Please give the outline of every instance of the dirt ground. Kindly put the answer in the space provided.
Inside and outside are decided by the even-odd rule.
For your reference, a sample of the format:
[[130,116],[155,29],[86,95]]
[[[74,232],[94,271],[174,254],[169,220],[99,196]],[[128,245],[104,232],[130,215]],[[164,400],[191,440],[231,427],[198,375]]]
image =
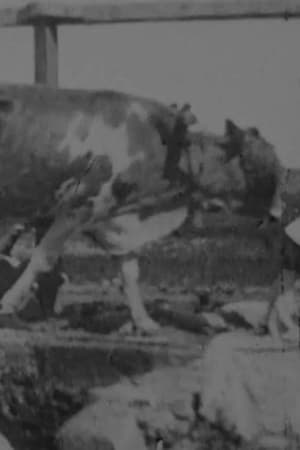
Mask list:
[[[182,348],[181,353],[190,348],[200,348],[190,360],[201,358],[201,349],[214,334],[197,321],[198,315],[208,303],[222,304],[247,298],[265,299],[270,295],[271,285],[279,274],[280,266],[276,245],[271,248],[262,233],[258,234],[254,226],[245,234],[236,235],[232,224],[227,224],[227,233],[214,235],[216,220],[205,223],[209,232],[204,236],[196,229],[188,233],[180,234],[145,248],[141,255],[141,278],[142,290],[149,312],[163,327],[157,338],[158,345]],[[124,303],[119,274],[118,260],[100,253],[80,241],[70,243],[65,256],[65,268],[71,282],[63,287],[59,295],[62,313],[55,323],[42,320],[38,304],[31,304],[24,312],[24,317],[31,322],[33,328],[43,333],[53,332],[53,325],[65,332],[72,330],[79,338],[85,331],[96,336],[120,336],[119,329],[129,321],[128,309]],[[9,377],[1,380],[2,388],[2,427],[13,440],[16,450],[55,450],[54,434],[64,421],[84,404],[86,395],[81,388],[75,389],[56,382],[30,376],[13,378],[9,373]],[[144,370],[149,373],[139,384],[155,392],[162,393],[162,386],[168,386],[165,392],[168,398],[161,410],[155,412],[157,422],[166,414],[166,409],[175,408],[175,423],[181,410],[188,410],[189,432],[183,425],[181,434],[170,432],[166,441],[166,448],[201,450],[251,450],[233,435],[227,434],[194,417],[191,404],[191,387],[195,386],[195,373],[192,363],[187,366],[186,361],[175,367],[156,368],[152,363]],[[184,389],[177,400],[172,380],[178,379],[179,373],[189,390],[189,395]],[[128,377],[128,372],[123,372],[120,377]],[[173,393],[176,406],[171,406]],[[130,376],[136,371],[132,365]],[[146,425],[144,433],[150,433]]]

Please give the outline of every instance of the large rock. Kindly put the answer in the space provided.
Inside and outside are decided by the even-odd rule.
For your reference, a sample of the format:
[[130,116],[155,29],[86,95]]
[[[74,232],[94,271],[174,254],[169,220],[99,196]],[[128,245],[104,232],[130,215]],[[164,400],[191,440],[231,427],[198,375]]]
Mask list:
[[151,448],[155,448],[155,443],[157,436],[161,436],[166,444],[172,447],[177,441],[186,436],[190,425],[194,418],[194,414],[192,408],[192,393],[198,391],[199,383],[199,366],[194,367],[190,364],[183,366],[158,368],[151,372],[139,377],[135,377],[134,384],[124,379],[119,383],[112,386],[95,388],[90,391],[90,401],[96,401],[103,402],[112,406],[120,408],[127,412],[123,414],[133,414],[139,426],[142,430],[147,443]]
[[236,323],[239,324],[239,322],[244,321],[248,326],[253,328],[258,329],[266,324],[266,320],[269,308],[269,301],[253,300],[242,300],[244,301],[235,302],[224,305],[221,309],[221,314],[228,320],[232,323]]
[[146,448],[142,434],[137,425],[134,416],[128,410],[124,410],[120,404],[116,406],[103,401],[99,401],[85,408],[64,424],[57,434],[57,442],[59,450],[130,450],[134,449],[141,450],[146,450]]
[[0,433],[0,450],[13,450],[13,448],[5,437]]
[[234,430],[247,441],[256,441],[271,435],[283,436],[288,428],[292,434],[300,434],[300,355],[298,347],[284,349],[275,346],[269,337],[264,338],[241,332],[232,332],[219,335],[211,341],[206,350],[203,361],[202,398],[202,414],[211,422],[220,424],[228,430]]

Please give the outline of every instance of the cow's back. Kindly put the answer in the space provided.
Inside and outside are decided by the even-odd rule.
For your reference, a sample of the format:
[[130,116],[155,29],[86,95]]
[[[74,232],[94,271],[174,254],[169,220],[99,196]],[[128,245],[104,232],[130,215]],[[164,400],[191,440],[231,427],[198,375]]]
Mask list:
[[[106,140],[115,153],[115,161],[122,161],[123,146],[130,156],[139,151],[146,152],[145,164],[126,166],[126,170],[119,169],[123,174],[124,182],[135,177],[140,190],[148,183],[149,187],[153,182],[146,176],[149,172],[149,165],[153,167],[155,172],[161,176],[163,162],[165,158],[160,141],[160,134],[168,131],[174,118],[168,109],[159,103],[154,101],[113,91],[94,91],[59,89],[41,87],[2,85],[0,91],[0,209],[2,216],[27,216],[39,209],[53,203],[54,193],[65,181],[75,176],[80,177],[87,167],[87,157],[91,151],[97,153],[98,149],[85,147],[83,143],[88,141],[92,126],[96,129],[96,145],[104,145]],[[105,158],[107,154],[103,155],[103,162],[97,173],[98,181],[97,190],[110,174],[98,172],[108,171]],[[129,141],[123,143],[123,129],[125,122]]]

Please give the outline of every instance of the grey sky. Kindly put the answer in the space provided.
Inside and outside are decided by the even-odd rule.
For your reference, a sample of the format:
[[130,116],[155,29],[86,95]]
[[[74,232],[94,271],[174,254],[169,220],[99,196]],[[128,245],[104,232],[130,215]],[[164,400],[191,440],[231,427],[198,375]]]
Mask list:
[[[201,22],[170,24],[147,24],[82,27],[66,27],[60,29],[60,85],[72,87],[111,88],[137,93],[168,101],[190,101],[198,116],[201,126],[212,131],[222,132],[225,118],[230,117],[242,125],[256,125],[269,140],[275,144],[284,162],[292,166],[300,164],[300,60],[297,49],[300,41],[300,21],[256,21],[244,22]],[[23,82],[33,82],[33,53],[31,29],[0,29],[0,56],[1,60],[0,81]]]

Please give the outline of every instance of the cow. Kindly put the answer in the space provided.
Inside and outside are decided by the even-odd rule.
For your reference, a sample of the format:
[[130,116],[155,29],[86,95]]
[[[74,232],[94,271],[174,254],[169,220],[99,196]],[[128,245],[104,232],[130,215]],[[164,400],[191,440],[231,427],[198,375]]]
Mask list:
[[17,85],[3,84],[0,88],[0,220],[11,218],[27,226],[33,226],[38,230],[39,238],[28,265],[10,289],[6,291],[1,301],[0,322],[15,321],[24,299],[38,278],[50,271],[60,259],[66,240],[78,233],[88,236],[98,246],[119,257],[124,284],[132,319],[137,331],[144,333],[151,333],[157,330],[158,326],[147,313],[138,287],[139,269],[137,255],[143,245],[168,235],[182,225],[188,215],[190,194],[194,187],[194,176],[197,172],[196,168],[191,169],[188,159],[188,129],[197,120],[188,104],[181,108],[168,106],[150,99],[114,91],[98,91],[59,89],[42,86]]
[[[266,320],[268,324],[273,324],[272,318],[278,297],[278,290],[290,292],[293,288],[296,273],[300,274],[300,223],[299,218],[300,171],[296,169],[290,169],[283,166],[272,144],[265,139],[257,128],[251,127],[243,129],[231,120],[227,119],[225,123],[225,132],[223,138],[219,139],[217,157],[210,154],[213,177],[220,182],[216,183],[207,169],[208,165],[204,165],[204,171],[201,178],[202,182],[208,184],[211,192],[214,183],[216,197],[223,199],[223,204],[228,206],[231,213],[247,215],[258,219],[257,227],[267,226],[273,222],[277,231],[276,235],[271,232],[268,239],[278,246],[282,270],[273,287],[274,294]],[[226,160],[226,164],[220,163],[220,149],[224,149],[223,161]],[[230,167],[232,171],[232,180],[225,176]],[[270,325],[270,330],[272,335],[276,334],[278,337],[278,332],[274,333],[274,326]]]
[[238,126],[231,120],[227,119],[225,122],[225,138],[223,144],[225,150],[228,158],[233,159],[237,157],[244,176],[244,188],[242,193],[243,201],[242,211],[250,215],[263,216],[267,216],[271,219],[280,220],[284,211],[282,194],[285,187],[286,177],[287,171],[283,166],[277,154],[273,145],[264,138],[256,127],[251,127],[243,129]]

